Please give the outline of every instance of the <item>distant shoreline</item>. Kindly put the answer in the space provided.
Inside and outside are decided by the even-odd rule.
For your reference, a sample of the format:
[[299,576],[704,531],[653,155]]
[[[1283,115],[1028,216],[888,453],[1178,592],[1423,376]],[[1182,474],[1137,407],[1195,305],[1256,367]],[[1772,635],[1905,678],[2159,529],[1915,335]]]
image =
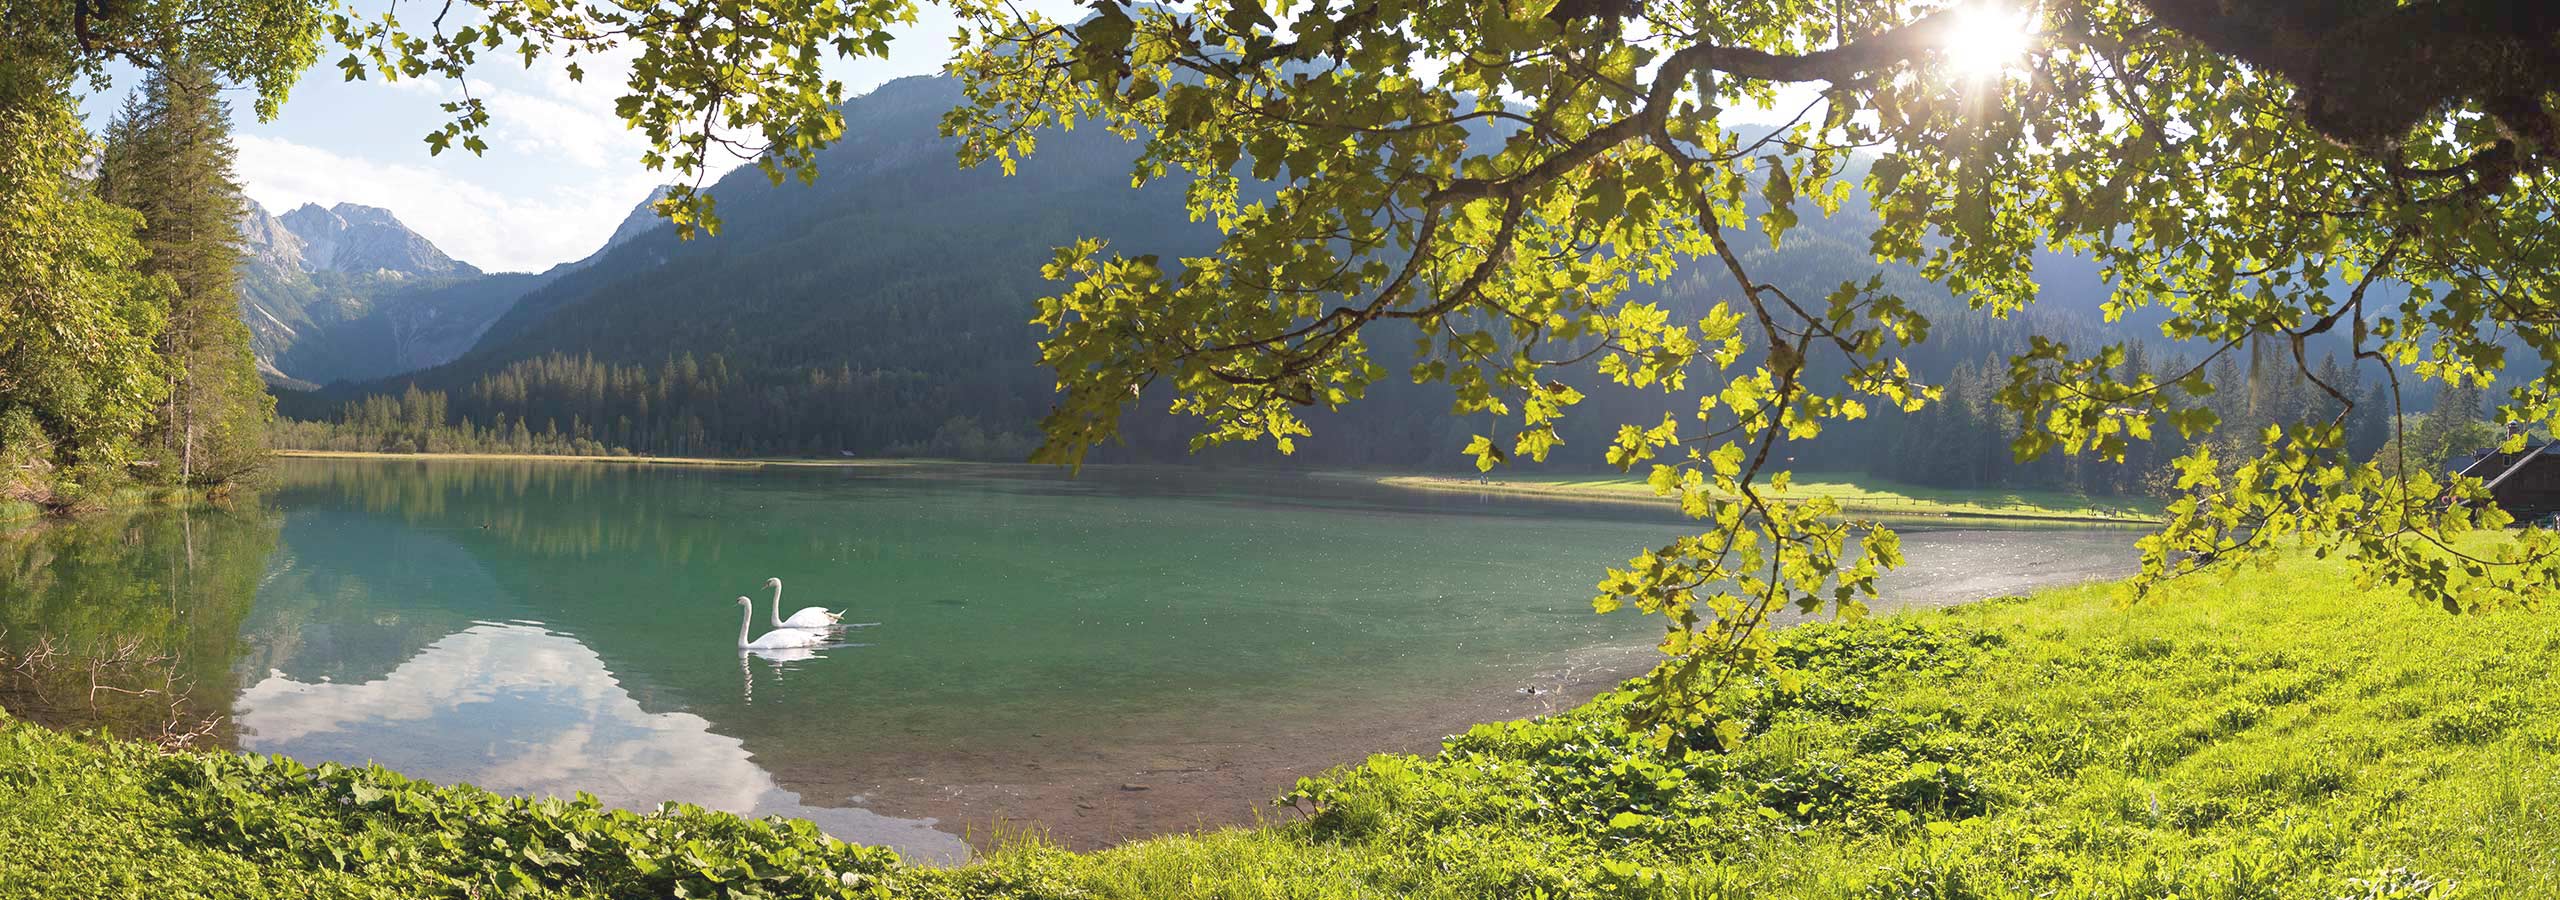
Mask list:
[[[1676,503],[1674,498],[1655,495],[1649,486],[1635,481],[1561,483],[1495,480],[1480,482],[1468,477],[1429,475],[1398,475],[1375,478],[1378,484],[1410,490],[1534,497],[1659,506]],[[1947,501],[1921,497],[1890,501],[1833,497],[1843,512],[1893,517],[1942,517],[2024,521],[2123,524],[2152,524],[2160,521],[2152,515],[2096,509],[2062,509],[2028,506],[2010,510],[1963,501]],[[1823,494],[1800,491],[1789,499],[1809,499]]]
[[722,458],[658,456],[610,456],[496,453],[400,453],[356,451],[295,450],[277,449],[269,452],[280,458],[445,461],[476,461],[614,463],[620,464],[731,467],[887,468],[913,468],[935,466],[1008,466],[1013,464],[920,458],[910,459],[863,458],[856,459]]
[[[844,459],[562,455],[502,453],[397,453],[362,451],[272,450],[278,458],[495,462],[539,462],[740,468],[814,468],[892,470],[968,468],[990,471],[1050,470],[1054,467],[1028,464],[927,458],[852,458]],[[2106,524],[2155,524],[2157,515],[2128,506],[2120,508],[2042,506],[2029,502],[2007,507],[1971,499],[1858,491],[1845,496],[1824,483],[1801,481],[1790,499],[1830,498],[1846,513],[1892,518],[1947,518],[2031,522]],[[1501,480],[1483,481],[1461,476],[1313,470],[1298,473],[1317,477],[1354,478],[1401,490],[1524,497],[1653,506],[1671,505],[1674,499],[1658,496],[1642,481],[1609,479],[1570,481]]]

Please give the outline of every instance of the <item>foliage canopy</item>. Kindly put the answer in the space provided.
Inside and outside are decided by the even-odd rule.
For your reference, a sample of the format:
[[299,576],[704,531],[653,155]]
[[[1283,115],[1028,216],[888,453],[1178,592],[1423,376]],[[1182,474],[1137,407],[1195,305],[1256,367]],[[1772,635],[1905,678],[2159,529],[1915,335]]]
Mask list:
[[[2097,260],[2110,287],[2109,317],[2156,307],[2165,337],[2211,348],[2190,372],[2161,377],[2126,366],[2127,345],[2082,346],[2042,339],[2012,360],[1997,399],[2021,422],[2016,455],[2087,454],[2116,461],[2157,433],[2213,430],[2205,367],[2255,341],[2275,341],[2343,410],[2358,400],[2316,379],[2306,342],[2343,339],[2356,365],[2407,378],[2486,386],[2521,352],[2547,366],[2560,346],[2543,305],[2554,273],[2549,186],[2554,15],[2515,4],[2335,2],[2241,6],[2183,0],[1992,3],[1312,3],[1281,8],[1208,0],[1152,7],[1106,3],[1075,24],[981,4],[959,61],[973,101],[946,120],[967,162],[1013,163],[1046,127],[1096,121],[1145,143],[1133,179],[1188,178],[1193,211],[1222,228],[1217,252],[1174,261],[1088,242],[1061,250],[1048,273],[1066,284],[1040,311],[1065,399],[1048,421],[1044,459],[1075,463],[1147,385],[1169,380],[1212,442],[1303,437],[1299,408],[1347,404],[1393,374],[1455,386],[1458,413],[1506,416],[1516,432],[1473,440],[1479,467],[1554,453],[1557,423],[1583,396],[1555,373],[1583,363],[1618,383],[1661,391],[1662,418],[1624,423],[1606,461],[1643,468],[1710,530],[1639,555],[1601,583],[1600,609],[1631,605],[1668,618],[1656,712],[1708,725],[1717,662],[1770,660],[1763,623],[1780,606],[1855,612],[1899,554],[1889,530],[1838,520],[1822,500],[1788,504],[1784,445],[1884,410],[1917,411],[1943,399],[1904,359],[1933,324],[1877,279],[1802,284],[1754,276],[1737,244],[1782,241],[1805,213],[1832,214],[1859,180],[1880,221],[1869,246],[1878,261],[1914,264],[1986,315],[2008,316],[2036,302],[2034,251],[2054,248]],[[2336,418],[2267,427],[2248,461],[2219,460],[2207,443],[2177,462],[2179,497],[2145,548],[2143,584],[2299,541],[2455,610],[2519,602],[2560,583],[2546,533],[2468,553],[2451,539],[2505,519],[2472,481],[2445,482],[2432,459],[2349,460],[2342,411]],[[1729,276],[1727,301],[1694,322],[1623,295],[1695,261]],[[2507,422],[2560,424],[2560,402],[2539,375],[2521,380],[2500,413]],[[1424,362],[1391,374],[1371,360],[1377,340],[1414,340]],[[1789,125],[1745,127],[1735,113],[1778,104]]]

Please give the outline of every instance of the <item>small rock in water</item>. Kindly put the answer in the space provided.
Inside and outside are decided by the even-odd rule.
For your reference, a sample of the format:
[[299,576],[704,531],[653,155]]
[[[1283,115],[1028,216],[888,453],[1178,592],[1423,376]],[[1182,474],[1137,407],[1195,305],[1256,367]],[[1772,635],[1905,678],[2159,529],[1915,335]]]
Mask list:
[[1124,791],[1145,791],[1151,789],[1148,785],[1133,783],[1124,783],[1119,788]]

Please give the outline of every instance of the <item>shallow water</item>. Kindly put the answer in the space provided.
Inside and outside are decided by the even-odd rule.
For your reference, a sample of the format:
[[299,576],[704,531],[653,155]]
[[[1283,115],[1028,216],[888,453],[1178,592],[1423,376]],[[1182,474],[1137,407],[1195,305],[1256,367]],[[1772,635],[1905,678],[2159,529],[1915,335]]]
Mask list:
[[[177,657],[199,703],[232,718],[220,738],[243,749],[389,766],[416,776],[530,794],[590,793],[611,804],[644,808],[662,800],[809,818],[836,835],[947,861],[998,829],[1036,828],[1077,847],[1197,825],[1244,822],[1293,779],[1382,750],[1418,750],[1471,721],[1552,710],[1640,667],[1655,623],[1633,615],[1592,616],[1587,601],[1602,566],[1681,533],[1679,520],[1654,509],[1402,492],[1353,479],[1167,469],[1090,470],[1083,478],[972,467],[745,469],[508,462],[292,460],[254,510],[154,513],[0,541],[0,641],[45,636],[75,649],[140,639]],[[1909,569],[1890,585],[1898,603],[1945,603],[2128,571],[2132,534],[2115,530],[1923,530],[1905,533]],[[767,631],[768,575],[786,579],[785,605],[848,608],[857,627],[814,653],[740,654],[737,595],[756,597],[754,633]]]

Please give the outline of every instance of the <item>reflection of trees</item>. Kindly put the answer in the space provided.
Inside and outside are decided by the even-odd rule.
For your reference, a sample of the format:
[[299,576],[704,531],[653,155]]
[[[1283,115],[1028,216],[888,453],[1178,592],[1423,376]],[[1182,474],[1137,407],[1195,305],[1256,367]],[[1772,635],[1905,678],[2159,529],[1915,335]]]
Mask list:
[[519,551],[550,557],[583,557],[609,551],[646,551],[680,563],[712,548],[700,521],[715,500],[706,482],[710,473],[668,470],[644,471],[630,464],[569,464],[553,461],[488,461],[450,462],[315,459],[278,467],[279,494],[288,498],[303,491],[332,496],[350,506],[414,524],[432,523],[477,527]]
[[54,523],[0,537],[0,651],[17,663],[0,682],[0,702],[15,714],[59,725],[101,725],[124,734],[154,734],[167,724],[173,700],[183,698],[189,716],[228,716],[236,689],[230,665],[241,653],[240,626],[254,602],[267,559],[277,546],[278,515],[248,505],[238,509],[164,509]]

